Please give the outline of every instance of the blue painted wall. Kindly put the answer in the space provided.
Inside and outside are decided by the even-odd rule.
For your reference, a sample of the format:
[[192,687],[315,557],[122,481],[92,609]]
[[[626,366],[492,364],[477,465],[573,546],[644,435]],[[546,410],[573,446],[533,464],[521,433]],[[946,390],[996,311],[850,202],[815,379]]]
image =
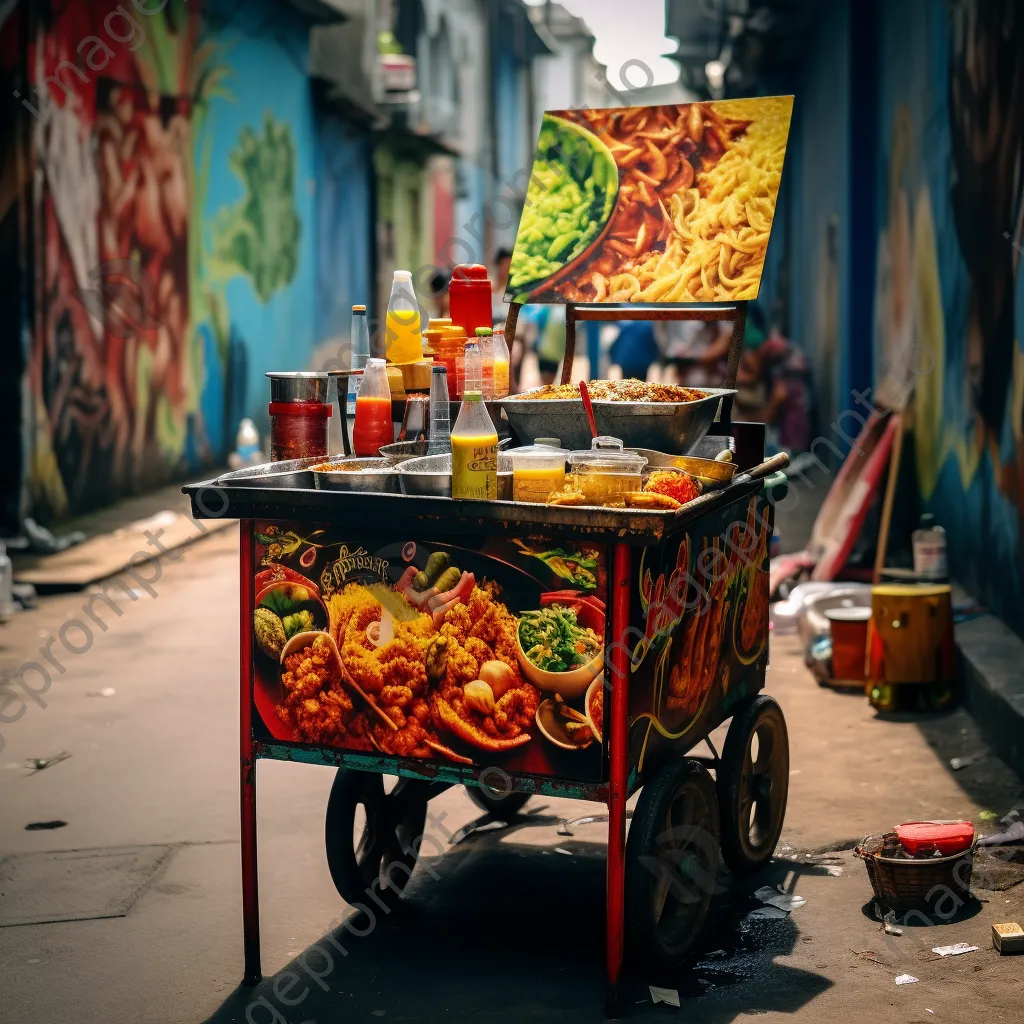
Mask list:
[[[260,296],[250,276],[221,267],[215,256],[204,261],[204,279],[225,301],[233,338],[244,347],[243,380],[236,385],[241,410],[265,430],[268,393],[264,373],[271,369],[307,369],[316,343],[316,143],[310,86],[307,71],[309,25],[295,10],[271,0],[255,0],[243,6],[226,0],[206,0],[205,15],[207,33],[227,71],[220,94],[210,100],[200,136],[195,139],[197,177],[202,176],[204,160],[209,159],[208,185],[200,225],[206,254],[216,251],[219,219],[223,211],[247,199],[246,188],[229,163],[246,128],[260,134],[267,117],[289,133],[294,149],[292,200],[299,230],[293,273],[268,296]],[[212,366],[201,395],[204,418],[211,423],[223,418],[224,382]],[[227,424],[225,442],[233,442],[234,424]],[[211,333],[212,322],[199,321]]]

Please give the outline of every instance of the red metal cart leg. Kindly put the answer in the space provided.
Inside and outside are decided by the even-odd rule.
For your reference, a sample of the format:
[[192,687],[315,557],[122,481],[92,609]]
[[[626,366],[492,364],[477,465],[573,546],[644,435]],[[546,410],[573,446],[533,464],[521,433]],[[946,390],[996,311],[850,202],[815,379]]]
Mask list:
[[606,955],[607,992],[606,997],[606,1014],[611,1017],[618,1016],[621,1009],[620,983],[624,953],[624,869],[626,806],[628,795],[628,703],[629,659],[625,636],[629,626],[630,584],[630,548],[624,544],[616,544],[613,551],[612,594],[612,635],[614,639],[609,669],[612,686],[609,743],[610,771],[608,795],[609,821],[607,852]]
[[256,766],[252,729],[252,653],[251,614],[254,578],[252,560],[252,521],[244,519],[241,523],[240,564],[240,754],[241,836],[241,857],[243,916],[244,965],[243,984],[256,985],[261,979],[257,859]]

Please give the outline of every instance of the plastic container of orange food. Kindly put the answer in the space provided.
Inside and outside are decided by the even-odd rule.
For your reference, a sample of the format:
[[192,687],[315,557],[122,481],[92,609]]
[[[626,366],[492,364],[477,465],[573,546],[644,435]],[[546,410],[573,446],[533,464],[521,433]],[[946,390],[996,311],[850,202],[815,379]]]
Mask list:
[[975,832],[973,824],[968,821],[926,821],[904,823],[895,829],[896,835],[905,851],[913,857],[920,858],[933,856],[937,852],[943,856],[950,856],[964,851],[970,848],[974,842]]

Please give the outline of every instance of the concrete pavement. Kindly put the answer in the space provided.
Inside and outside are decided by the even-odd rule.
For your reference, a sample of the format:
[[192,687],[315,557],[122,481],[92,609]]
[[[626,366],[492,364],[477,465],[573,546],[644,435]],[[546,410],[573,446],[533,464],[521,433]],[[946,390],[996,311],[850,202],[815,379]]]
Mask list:
[[[409,906],[359,937],[337,927],[345,908],[330,882],[323,851],[323,815],[333,772],[319,767],[263,762],[259,766],[260,864],[264,983],[255,990],[238,988],[241,966],[237,776],[237,533],[232,528],[164,561],[151,595],[127,602],[83,653],[65,658],[48,691],[0,731],[0,925],[6,906],[31,914],[55,903],[122,916],[0,928],[0,956],[5,967],[0,1021],[179,1022],[379,1020],[440,1021],[602,1020],[603,827],[585,825],[571,840],[556,835],[556,819],[595,809],[593,805],[535,797],[515,828],[481,833],[453,846],[443,837],[479,814],[460,789],[448,791],[430,805],[444,827],[430,827],[445,853],[418,872]],[[1024,887],[976,890],[982,901],[964,907],[947,923],[888,937],[874,919],[865,869],[847,850],[852,840],[910,818],[979,818],[984,810],[1003,814],[1021,800],[1021,780],[988,752],[967,713],[880,721],[862,698],[822,691],[802,668],[794,640],[782,638],[774,644],[768,691],[779,697],[789,721],[793,770],[786,829],[776,862],[763,875],[719,895],[690,967],[672,977],[639,977],[629,994],[635,1017],[727,1022],[749,1015],[814,1023],[841,1015],[873,1022],[1017,1020],[1024,958],[998,957],[989,942],[992,921],[1024,920]],[[84,594],[53,596],[0,631],[0,665],[15,670],[80,613]],[[758,886],[786,882],[808,902],[783,920],[748,919]],[[647,982],[679,989],[681,1010],[651,1005]],[[979,945],[980,951],[942,961],[930,948],[961,941]],[[31,774],[22,762],[64,752],[72,757]],[[982,755],[961,773],[949,770],[949,756]],[[65,827],[27,831],[27,824],[55,821]],[[897,988],[894,977],[907,972],[921,980]]]

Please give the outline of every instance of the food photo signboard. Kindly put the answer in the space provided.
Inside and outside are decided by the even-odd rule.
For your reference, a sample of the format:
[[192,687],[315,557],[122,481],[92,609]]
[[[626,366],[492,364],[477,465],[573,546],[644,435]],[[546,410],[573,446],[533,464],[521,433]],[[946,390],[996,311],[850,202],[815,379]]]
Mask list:
[[672,105],[546,112],[544,116],[512,259],[506,299],[520,303],[593,303],[616,302],[667,303],[754,300],[757,296],[780,185],[793,104],[789,96]]
[[517,538],[488,538],[461,546],[412,538],[396,539],[338,525],[256,523],[254,528],[253,665],[254,734],[261,739],[485,769],[497,766],[509,772],[591,782],[602,778],[607,554],[603,547],[563,540],[560,546]]
[[644,550],[632,579],[640,598],[634,605],[633,638],[642,637],[632,644],[630,695],[630,762],[640,770],[656,766],[661,757],[677,757],[689,737],[704,737],[732,713],[733,706],[760,688],[767,664],[768,633],[766,627],[769,592],[768,550],[772,532],[772,511],[762,493],[702,520],[702,534],[675,536],[658,548]]

